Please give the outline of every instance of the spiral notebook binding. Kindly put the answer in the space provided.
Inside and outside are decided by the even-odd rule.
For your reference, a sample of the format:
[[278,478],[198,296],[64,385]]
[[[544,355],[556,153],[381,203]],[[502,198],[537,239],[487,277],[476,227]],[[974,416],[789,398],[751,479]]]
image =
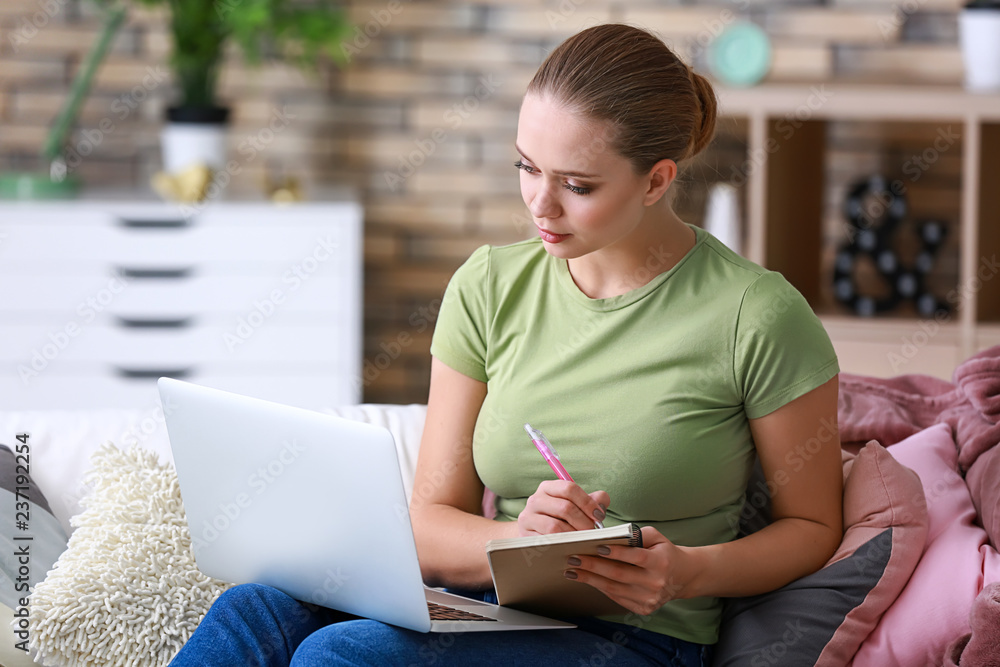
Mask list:
[[629,546],[636,547],[643,547],[643,542],[640,527],[634,523],[630,525],[632,534],[629,542]]

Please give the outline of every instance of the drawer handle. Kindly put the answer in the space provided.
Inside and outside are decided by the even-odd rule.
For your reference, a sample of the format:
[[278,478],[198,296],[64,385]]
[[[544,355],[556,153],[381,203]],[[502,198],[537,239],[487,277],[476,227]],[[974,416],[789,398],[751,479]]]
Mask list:
[[136,219],[123,217],[118,220],[120,225],[127,228],[144,229],[176,229],[188,227],[191,224],[189,220],[183,218],[179,219],[144,219],[140,218]]
[[178,279],[190,277],[194,271],[193,267],[169,268],[141,268],[119,267],[112,272],[123,278],[154,279]]
[[190,376],[193,370],[189,367],[185,368],[125,368],[116,366],[115,371],[121,377],[131,379],[153,379],[161,377],[170,377],[178,379]]
[[190,326],[193,321],[193,317],[165,318],[137,318],[120,316],[116,316],[119,325],[128,328],[184,328]]

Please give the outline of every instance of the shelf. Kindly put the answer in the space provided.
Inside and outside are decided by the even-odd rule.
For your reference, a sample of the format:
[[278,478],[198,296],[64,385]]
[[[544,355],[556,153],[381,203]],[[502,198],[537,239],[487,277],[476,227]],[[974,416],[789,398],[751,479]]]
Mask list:
[[859,342],[902,343],[901,339],[911,337],[918,331],[922,331],[939,345],[957,345],[961,338],[961,327],[953,318],[945,317],[938,320],[864,318],[836,315],[822,315],[820,318],[828,332],[844,340],[854,340]]
[[[980,141],[983,148],[979,165],[978,182],[982,184],[977,195],[970,204],[978,217],[978,241],[975,252],[969,249],[966,260],[974,265],[974,277],[983,281],[983,287],[978,294],[977,310],[980,321],[1000,323],[1000,280],[997,275],[1000,270],[997,263],[1000,258],[996,256],[1000,250],[1000,123],[984,123],[979,126]],[[969,284],[974,287],[976,283],[973,279]]]
[[983,121],[1000,121],[1000,93],[972,93],[958,86],[913,86],[876,84],[804,83],[800,84],[769,84],[746,88],[717,87],[720,114],[749,116],[763,114],[778,116],[790,123],[806,120],[886,119],[895,120],[960,120],[973,117]]
[[976,352],[981,351],[990,347],[1000,345],[1000,324],[992,324],[988,325],[982,325],[977,329]]
[[821,320],[832,340],[843,372],[880,377],[889,377],[904,374],[925,374],[950,380],[953,370],[965,357],[962,352],[962,326],[950,317],[934,320],[873,318],[865,319],[848,316],[822,316]]
[[[727,135],[746,131],[746,158],[738,168],[716,170],[724,179],[744,188],[745,256],[784,275],[817,310],[848,365],[877,374],[896,374],[884,360],[905,344],[904,336],[940,325],[910,366],[947,378],[955,364],[974,353],[987,340],[1000,340],[1000,265],[996,256],[1000,246],[1000,147],[1000,94],[976,94],[955,86],[887,85],[839,82],[819,84],[768,84],[743,89],[718,88],[721,124]],[[835,302],[825,281],[831,270],[836,231],[832,225],[830,149],[831,128],[850,130],[850,124],[874,123],[876,128],[902,123],[914,125],[899,129],[900,135],[927,136],[926,153],[943,159],[935,176],[945,180],[933,187],[923,175],[898,183],[934,214],[911,213],[906,220],[942,216],[950,226],[946,244],[935,258],[934,294],[949,303],[952,311],[937,319],[920,318],[909,304],[892,315],[873,318],[852,317]],[[884,173],[892,181],[898,174]]]

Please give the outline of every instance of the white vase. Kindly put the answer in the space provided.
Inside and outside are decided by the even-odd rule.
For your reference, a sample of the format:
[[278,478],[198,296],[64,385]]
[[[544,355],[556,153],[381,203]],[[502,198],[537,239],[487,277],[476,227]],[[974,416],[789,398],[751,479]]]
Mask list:
[[175,174],[194,165],[203,164],[216,171],[225,169],[227,154],[226,146],[228,109],[193,110],[177,109],[171,108],[160,135],[163,170],[168,173]]
[[714,236],[737,254],[742,254],[742,228],[739,210],[738,192],[737,188],[727,183],[719,183],[713,185],[709,192],[703,228]]
[[960,44],[965,70],[965,87],[972,91],[991,91],[1000,90],[1000,8],[967,8],[959,12],[959,26]]

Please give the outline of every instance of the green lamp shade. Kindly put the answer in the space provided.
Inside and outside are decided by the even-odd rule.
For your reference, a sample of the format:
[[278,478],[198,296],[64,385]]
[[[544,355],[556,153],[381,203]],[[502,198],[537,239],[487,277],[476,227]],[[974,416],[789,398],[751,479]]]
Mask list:
[[729,26],[709,45],[708,60],[710,71],[720,81],[731,86],[749,86],[757,83],[765,77],[770,68],[772,55],[770,41],[766,33],[753,23],[741,22]]

